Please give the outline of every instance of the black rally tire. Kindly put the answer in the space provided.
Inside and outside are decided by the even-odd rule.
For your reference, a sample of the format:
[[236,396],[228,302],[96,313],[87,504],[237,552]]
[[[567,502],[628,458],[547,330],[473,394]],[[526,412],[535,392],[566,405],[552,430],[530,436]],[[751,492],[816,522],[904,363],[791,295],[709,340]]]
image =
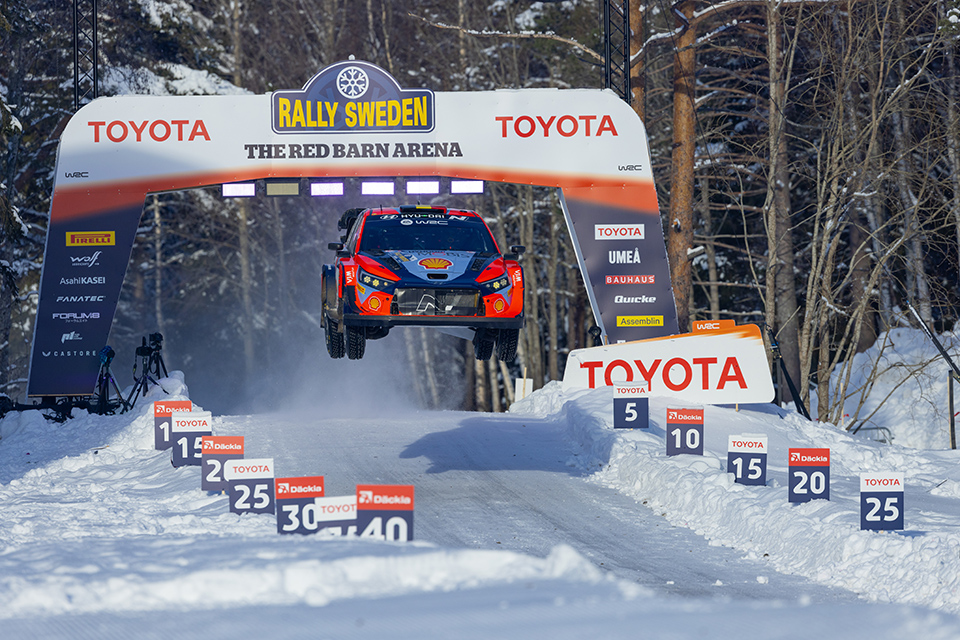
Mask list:
[[520,329],[501,329],[497,338],[496,348],[497,358],[503,362],[510,362],[516,359]]
[[364,356],[366,341],[365,329],[362,327],[355,327],[347,326],[345,331],[346,335],[347,349],[347,355],[350,360],[359,360]]
[[325,335],[327,351],[331,358],[337,359],[345,357],[345,341],[343,333],[333,328],[334,324],[329,318],[325,318]]
[[495,344],[495,340],[488,330],[484,329],[477,329],[474,336],[473,343],[475,356],[477,360],[486,361],[492,357]]

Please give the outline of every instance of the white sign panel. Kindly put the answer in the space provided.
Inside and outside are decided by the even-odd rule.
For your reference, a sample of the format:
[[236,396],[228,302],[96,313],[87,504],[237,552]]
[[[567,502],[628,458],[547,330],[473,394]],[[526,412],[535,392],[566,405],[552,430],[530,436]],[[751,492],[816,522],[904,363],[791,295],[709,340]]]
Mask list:
[[651,395],[678,397],[690,402],[713,404],[726,404],[768,402],[775,396],[760,329],[754,325],[741,325],[733,329],[632,342],[575,350],[569,354],[562,385],[565,391],[629,383],[646,385]]

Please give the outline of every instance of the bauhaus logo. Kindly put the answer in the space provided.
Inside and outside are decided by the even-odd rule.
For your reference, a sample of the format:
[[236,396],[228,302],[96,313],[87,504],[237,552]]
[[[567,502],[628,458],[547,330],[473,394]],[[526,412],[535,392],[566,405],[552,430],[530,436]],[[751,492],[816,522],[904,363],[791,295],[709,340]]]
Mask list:
[[607,275],[605,278],[605,284],[610,285],[626,285],[655,284],[655,275]]
[[645,240],[644,224],[595,224],[595,240]]

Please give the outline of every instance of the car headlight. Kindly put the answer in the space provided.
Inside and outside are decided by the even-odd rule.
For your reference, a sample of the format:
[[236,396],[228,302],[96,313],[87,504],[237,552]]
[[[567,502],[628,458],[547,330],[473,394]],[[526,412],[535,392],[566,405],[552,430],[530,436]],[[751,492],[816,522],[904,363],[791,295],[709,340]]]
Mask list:
[[358,270],[357,281],[360,285],[380,291],[388,292],[391,291],[397,282],[382,277],[371,274],[360,268]]
[[509,277],[505,275],[480,284],[481,289],[485,295],[490,295],[496,293],[503,293],[510,289],[511,285]]

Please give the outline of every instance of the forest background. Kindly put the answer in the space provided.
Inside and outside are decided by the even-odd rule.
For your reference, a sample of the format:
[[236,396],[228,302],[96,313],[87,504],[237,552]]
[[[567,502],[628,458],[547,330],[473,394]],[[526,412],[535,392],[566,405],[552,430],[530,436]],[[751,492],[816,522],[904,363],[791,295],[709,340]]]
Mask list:
[[[647,128],[681,329],[697,318],[730,318],[767,326],[806,402],[814,390],[819,418],[836,423],[870,390],[872,376],[852,376],[853,356],[879,343],[878,373],[894,327],[924,324],[937,333],[954,329],[960,280],[960,127],[955,56],[960,13],[951,2],[895,0],[729,0],[722,2],[631,0],[631,102]],[[591,0],[554,2],[435,0],[120,0],[99,5],[99,95],[253,93],[297,88],[324,67],[353,55],[387,69],[405,88],[464,91],[535,87],[602,87],[601,3]],[[148,196],[110,340],[131,352],[144,334],[161,331],[169,364],[205,386],[206,406],[222,411],[246,411],[269,402],[243,390],[293,384],[304,360],[326,360],[319,320],[319,275],[343,205],[306,198],[222,199],[215,188]],[[23,402],[59,134],[73,113],[73,2],[0,2],[0,392]],[[397,358],[422,406],[502,411],[513,399],[513,378],[526,374],[537,386],[562,377],[567,352],[591,344],[592,314],[554,189],[490,183],[469,205],[483,213],[502,246],[526,244],[527,321],[516,362],[476,362],[469,342],[418,328],[396,332]]]

